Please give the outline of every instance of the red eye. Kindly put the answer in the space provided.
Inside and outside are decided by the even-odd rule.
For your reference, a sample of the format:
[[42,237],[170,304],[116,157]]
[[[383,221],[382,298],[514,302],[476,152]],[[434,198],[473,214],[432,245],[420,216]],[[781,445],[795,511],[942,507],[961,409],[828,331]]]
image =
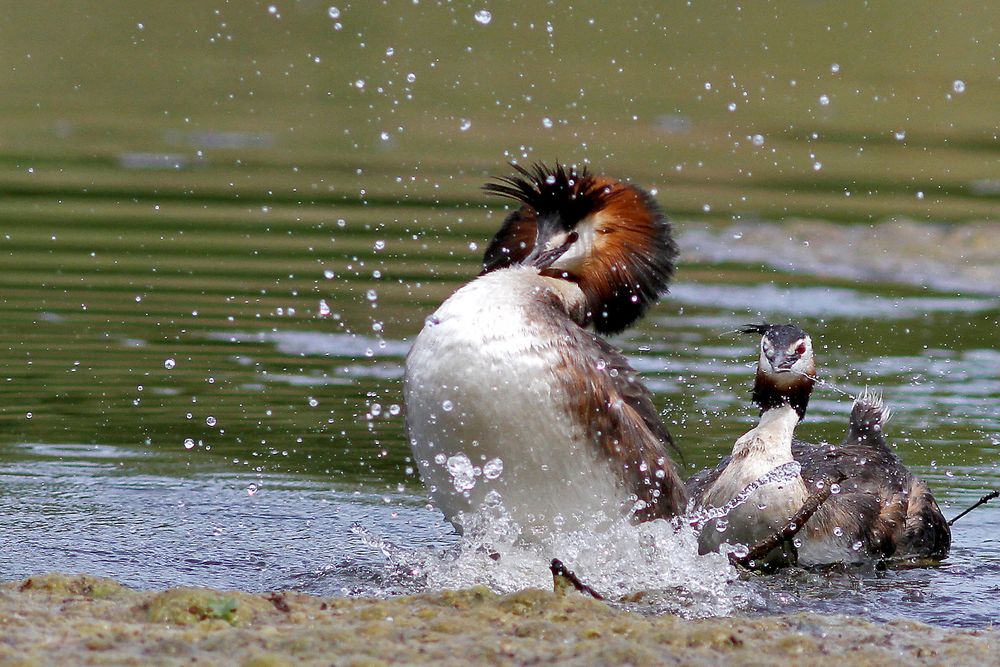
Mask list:
[[797,354],[801,355],[805,353],[807,348],[806,349],[806,345],[804,342],[800,342],[796,348],[795,351]]

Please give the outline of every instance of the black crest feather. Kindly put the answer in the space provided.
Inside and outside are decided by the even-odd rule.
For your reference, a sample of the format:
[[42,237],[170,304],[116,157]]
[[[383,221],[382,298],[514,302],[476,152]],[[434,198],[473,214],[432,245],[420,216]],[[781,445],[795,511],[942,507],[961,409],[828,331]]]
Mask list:
[[579,170],[574,166],[564,166],[557,161],[553,169],[541,162],[536,162],[530,168],[514,163],[509,164],[519,175],[495,178],[496,182],[482,186],[486,192],[514,200],[533,209],[538,216],[557,215],[567,229],[590,213],[601,208],[608,193],[606,188],[598,187],[595,179],[585,167]]
[[772,325],[765,321],[759,324],[746,324],[738,328],[736,332],[747,334],[765,335],[772,326]]

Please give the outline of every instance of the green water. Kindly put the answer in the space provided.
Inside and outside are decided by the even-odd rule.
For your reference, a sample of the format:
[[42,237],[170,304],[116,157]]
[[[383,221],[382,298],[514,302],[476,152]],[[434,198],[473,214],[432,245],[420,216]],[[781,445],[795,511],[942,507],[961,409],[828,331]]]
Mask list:
[[[678,229],[684,256],[677,290],[636,329],[617,340],[648,379],[691,468],[712,463],[748,425],[749,345],[720,333],[760,316],[801,321],[820,342],[827,376],[851,392],[870,384],[885,387],[901,457],[932,482],[949,513],[998,483],[1000,359],[996,344],[1000,289],[951,256],[959,286],[943,294],[919,286],[924,257],[915,253],[900,269],[857,275],[837,268],[863,246],[829,247],[824,271],[783,271],[754,260],[709,260],[691,230],[707,230],[722,251],[737,244],[730,225],[774,225],[774,235],[755,242],[758,253],[795,260],[803,245],[785,242],[787,225],[834,223],[864,231],[876,223],[905,218],[931,229],[991,229],[1000,214],[999,8],[979,3],[806,3],[469,4],[424,1],[343,3],[289,2],[262,3],[146,2],[24,3],[6,8],[0,18],[0,462],[7,527],[63,554],[36,531],[63,514],[47,504],[54,489],[75,489],[70,499],[110,493],[86,515],[98,525],[115,524],[110,507],[139,501],[106,481],[146,476],[173,495],[206,483],[228,489],[306,487],[393,496],[430,525],[402,432],[400,380],[405,349],[435,305],[476,273],[482,248],[505,214],[478,187],[513,159],[579,162],[654,190]],[[76,563],[144,585],[170,585],[170,576],[149,574],[141,546],[128,564],[51,559],[45,565],[14,551],[0,567],[5,578]],[[1000,582],[995,510],[985,509],[969,530],[962,567],[988,553],[985,589]],[[812,439],[838,437],[850,402],[831,390],[818,396],[804,431]],[[97,552],[130,538],[96,528]],[[329,501],[341,511],[350,503],[339,496],[306,504],[315,519]],[[960,599],[962,580],[928,584]],[[433,541],[433,531],[412,529],[410,537]],[[486,25],[474,17],[480,8],[493,12]],[[345,561],[369,557],[346,548]],[[269,544],[281,547],[280,522]],[[319,317],[321,299],[333,314]]]

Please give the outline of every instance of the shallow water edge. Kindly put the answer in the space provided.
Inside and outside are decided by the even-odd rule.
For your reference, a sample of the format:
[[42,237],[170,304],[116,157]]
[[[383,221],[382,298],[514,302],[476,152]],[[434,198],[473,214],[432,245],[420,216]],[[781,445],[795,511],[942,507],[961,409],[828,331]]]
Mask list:
[[564,664],[761,664],[804,659],[815,665],[842,665],[846,656],[855,665],[988,664],[1000,646],[1000,633],[993,629],[969,631],[943,629],[907,621],[875,623],[851,617],[798,614],[760,618],[725,618],[686,620],[672,616],[645,617],[572,593],[563,596],[532,589],[499,596],[483,587],[386,599],[321,597],[287,591],[257,595],[208,589],[176,588],[161,592],[136,591],[104,578],[49,573],[0,586],[0,625],[6,640],[0,644],[0,663],[24,665],[56,664],[63,660],[76,664],[233,664],[263,666],[330,664],[516,664],[557,661]]

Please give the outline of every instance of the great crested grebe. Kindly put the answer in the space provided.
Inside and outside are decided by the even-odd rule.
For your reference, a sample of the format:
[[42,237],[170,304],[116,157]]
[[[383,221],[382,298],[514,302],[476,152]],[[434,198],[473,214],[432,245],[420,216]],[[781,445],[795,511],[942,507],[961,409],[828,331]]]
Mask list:
[[486,250],[481,275],[454,293],[427,319],[406,360],[404,391],[407,433],[424,482],[436,507],[461,531],[464,513],[476,511],[494,491],[525,536],[560,526],[569,529],[627,513],[640,521],[673,515],[683,508],[687,497],[666,450],[673,443],[653,405],[650,394],[622,354],[597,335],[621,331],[637,320],[667,290],[677,253],[670,226],[652,197],[636,186],[592,175],[585,169],[537,164],[530,170],[514,164],[517,175],[483,186],[486,191],[515,200],[521,206],[508,216]]
[[944,559],[950,549],[950,530],[927,485],[909,472],[885,442],[883,428],[889,414],[880,398],[866,391],[854,401],[847,432],[840,445],[815,445],[792,438],[794,429],[804,416],[817,373],[811,338],[796,325],[747,325],[741,331],[761,335],[760,352],[752,400],[761,410],[760,424],[736,441],[732,454],[713,469],[700,472],[688,481],[688,490],[697,507],[717,507],[726,503],[752,482],[779,465],[795,460],[800,466],[800,476],[790,482],[764,485],[727,516],[728,527],[708,526],[701,532],[700,549],[705,552],[718,549],[722,542],[752,544],[782,528],[819,484],[841,479],[839,493],[833,494],[804,525],[793,542],[773,550],[763,561],[777,565],[793,562],[808,565],[893,559]]

